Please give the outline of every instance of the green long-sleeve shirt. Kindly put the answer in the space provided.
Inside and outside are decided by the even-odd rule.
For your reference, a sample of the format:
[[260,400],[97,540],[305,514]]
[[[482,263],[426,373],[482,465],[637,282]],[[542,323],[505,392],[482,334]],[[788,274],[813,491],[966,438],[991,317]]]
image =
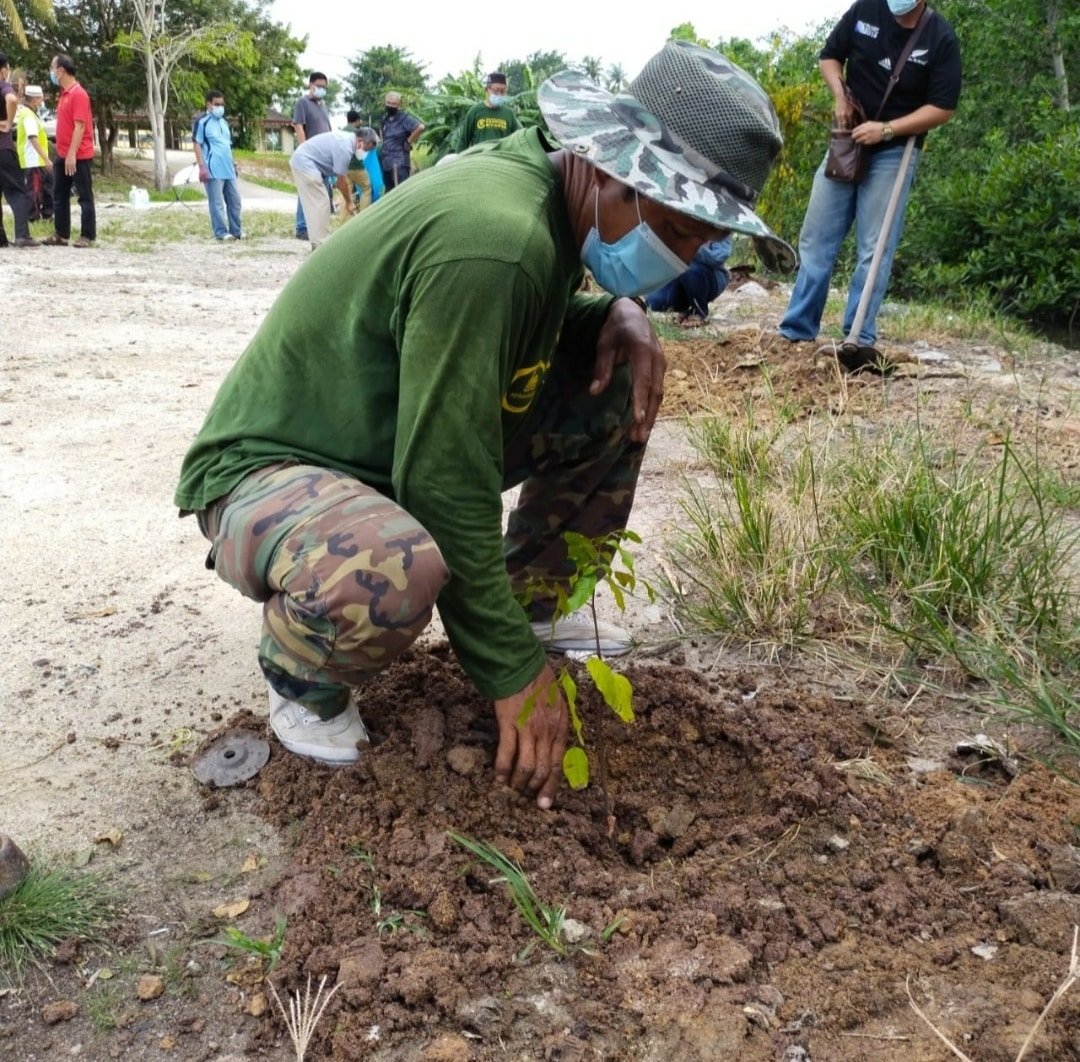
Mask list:
[[577,294],[582,270],[557,174],[545,153],[551,149],[538,130],[530,128],[437,169],[416,176],[335,234],[290,280],[220,389],[204,424],[184,460],[175,500],[181,510],[197,511],[231,490],[248,472],[288,458],[344,471],[393,498],[432,533],[452,574],[437,603],[447,634],[465,670],[483,694],[498,698],[518,691],[539,671],[544,655],[510,589],[503,561],[501,495],[504,447],[525,420],[559,342],[591,359],[610,300]]

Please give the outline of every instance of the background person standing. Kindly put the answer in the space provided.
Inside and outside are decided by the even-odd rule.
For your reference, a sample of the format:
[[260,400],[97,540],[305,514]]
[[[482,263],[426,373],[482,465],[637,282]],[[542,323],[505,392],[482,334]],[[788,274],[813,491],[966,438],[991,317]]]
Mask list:
[[[298,147],[311,137],[331,131],[330,117],[324,102],[327,90],[328,80],[325,74],[318,71],[310,73],[308,93],[297,101],[293,114],[293,127]],[[308,232],[301,197],[298,196],[295,220],[295,235],[297,239],[308,239]]]
[[23,90],[23,95],[16,114],[16,150],[23,176],[24,184],[28,199],[29,217],[30,222],[52,218],[52,165],[49,155],[47,132],[39,114],[43,101],[43,89],[36,85],[26,85]]
[[200,179],[206,187],[211,226],[214,238],[221,241],[242,239],[241,214],[241,201],[235,167],[231,152],[231,130],[225,118],[225,103],[223,95],[219,90],[211,89],[206,94],[206,112],[197,119],[193,132],[194,153],[199,166]]
[[484,101],[473,106],[464,118],[456,149],[459,153],[476,144],[502,138],[520,129],[521,125],[512,109],[506,104],[507,88],[506,74],[499,72],[493,72],[488,75],[485,83],[486,95]]
[[[0,188],[13,213],[15,237],[13,242],[15,247],[37,247],[39,242],[30,238],[28,215],[28,198],[25,191],[22,170],[17,156],[13,134],[18,106],[18,95],[13,85],[9,82],[10,66],[6,55],[0,54],[0,115]],[[0,246],[7,246],[9,242],[0,216]]]
[[412,147],[425,129],[424,123],[408,112],[401,109],[401,98],[398,92],[388,92],[385,97],[385,113],[381,128],[380,161],[386,190],[390,191],[408,178],[411,170],[410,152]]
[[[956,108],[961,88],[961,58],[958,40],[948,21],[932,10],[878,119],[863,121],[852,129],[852,139],[870,149],[870,161],[865,177],[857,184],[839,182],[825,177],[825,160],[817,170],[799,238],[799,271],[779,332],[789,342],[813,340],[817,337],[837,255],[847,231],[855,224],[856,262],[843,319],[844,336],[850,333],[908,137],[917,137],[857,344],[859,351],[849,370],[876,364],[876,316],[887,289],[893,259],[903,228],[904,214],[926,132],[950,120]],[[845,82],[868,116],[877,114],[895,65],[926,9],[925,0],[856,0],[832,30],[820,54],[819,68],[835,100],[836,127],[850,129],[856,112],[845,96]]]
[[54,57],[50,66],[50,80],[61,89],[57,110],[56,148],[58,156],[53,168],[54,234],[42,242],[49,245],[67,245],[71,228],[70,200],[72,188],[76,191],[80,209],[80,238],[74,242],[76,247],[91,247],[96,237],[96,213],[93,195],[91,167],[94,154],[93,123],[89,96],[76,79],[76,67],[70,56],[59,54]]

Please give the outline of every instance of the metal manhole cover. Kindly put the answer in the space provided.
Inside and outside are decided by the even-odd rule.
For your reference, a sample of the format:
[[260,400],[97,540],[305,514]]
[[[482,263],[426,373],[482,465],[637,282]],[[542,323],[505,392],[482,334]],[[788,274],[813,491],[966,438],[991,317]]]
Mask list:
[[193,756],[191,768],[196,778],[203,784],[224,787],[233,786],[254,777],[268,761],[270,750],[268,742],[250,731],[233,730],[223,733],[206,744]]

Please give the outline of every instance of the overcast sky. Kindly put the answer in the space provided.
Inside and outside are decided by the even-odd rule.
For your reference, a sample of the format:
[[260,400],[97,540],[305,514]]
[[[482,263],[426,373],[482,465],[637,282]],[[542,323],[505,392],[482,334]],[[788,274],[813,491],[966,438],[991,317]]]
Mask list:
[[479,52],[486,71],[505,59],[523,58],[535,51],[560,51],[573,61],[590,54],[608,65],[617,61],[631,78],[661,46],[674,26],[689,21],[699,35],[711,41],[738,36],[757,41],[782,28],[803,36],[828,19],[836,19],[852,0],[751,0],[738,4],[716,0],[685,0],[668,8],[666,3],[631,0],[624,4],[575,0],[540,0],[536,3],[456,2],[444,0],[378,0],[370,5],[349,0],[273,0],[272,16],[310,41],[301,65],[341,78],[349,69],[349,59],[370,47],[390,44],[407,48],[414,60],[424,65],[430,81],[468,69]]

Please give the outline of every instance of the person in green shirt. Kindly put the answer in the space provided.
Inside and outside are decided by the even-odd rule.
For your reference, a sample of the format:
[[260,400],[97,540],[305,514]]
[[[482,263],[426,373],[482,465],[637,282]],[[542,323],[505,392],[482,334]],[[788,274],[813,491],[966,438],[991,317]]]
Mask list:
[[[544,652],[589,644],[592,623],[574,615],[552,624],[552,601],[534,599],[526,613],[514,593],[536,578],[565,579],[569,573],[564,531],[601,535],[626,526],[643,455],[662,398],[665,357],[637,297],[682,274],[701,244],[735,231],[753,236],[767,264],[791,270],[795,255],[751,209],[782,144],[776,114],[760,85],[720,54],[681,41],[667,43],[622,96],[612,96],[575,71],[560,72],[540,86],[539,104],[557,143],[537,127],[521,131],[411,180],[320,247],[289,281],[221,388],[182,465],[175,500],[182,514],[194,513],[212,547],[206,564],[264,609],[258,660],[269,687],[271,728],[288,750],[326,762],[352,763],[366,734],[350,694],[412,644],[437,609],[464,672],[493,703],[499,732],[495,778],[551,808],[568,736],[568,711]],[[600,634],[608,654],[628,651],[629,634],[606,626]],[[504,535],[502,492],[522,487]],[[583,293],[584,265],[606,294]],[[517,723],[527,703],[536,705],[523,726]]]
[[507,76],[500,72],[492,72],[487,77],[485,84],[486,97],[483,101],[474,105],[467,113],[461,125],[456,151],[461,152],[477,144],[500,139],[522,128],[515,114],[506,101],[507,91]]

